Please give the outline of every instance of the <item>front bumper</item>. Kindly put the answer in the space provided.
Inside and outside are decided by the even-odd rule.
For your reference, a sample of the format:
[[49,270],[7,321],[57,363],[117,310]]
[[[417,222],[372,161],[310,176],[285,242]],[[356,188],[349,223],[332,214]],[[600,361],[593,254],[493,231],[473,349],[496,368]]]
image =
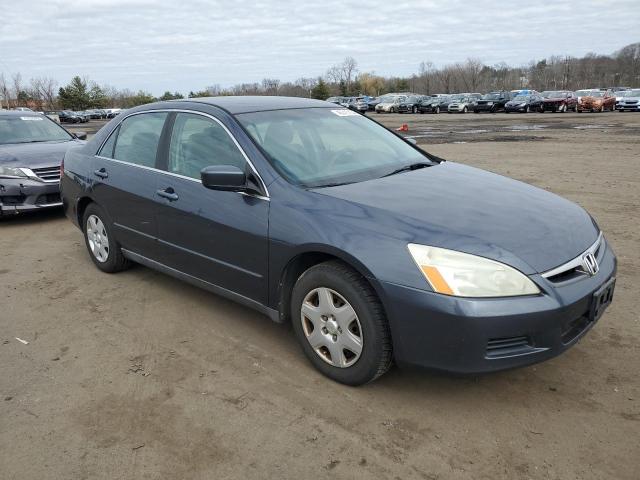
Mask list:
[[483,104],[478,104],[473,107],[475,113],[476,112],[494,111],[498,110],[498,105],[494,104],[493,105]]
[[12,179],[8,179],[0,178],[0,216],[9,215],[42,209],[60,207],[62,203],[60,196],[60,189],[59,182],[42,182],[28,178]]
[[640,103],[636,104],[618,104],[616,107],[617,110],[624,111],[640,111]]
[[599,272],[593,277],[585,277],[555,285],[539,276],[532,277],[545,293],[541,295],[495,299],[468,299],[443,295],[385,282],[379,284],[392,333],[395,359],[398,364],[466,374],[491,372],[529,365],[557,356],[572,346],[590,330],[596,322],[590,315],[594,293],[616,276],[616,257],[608,245],[601,259]]
[[525,112],[526,108],[526,105],[522,106],[505,106],[505,112]]

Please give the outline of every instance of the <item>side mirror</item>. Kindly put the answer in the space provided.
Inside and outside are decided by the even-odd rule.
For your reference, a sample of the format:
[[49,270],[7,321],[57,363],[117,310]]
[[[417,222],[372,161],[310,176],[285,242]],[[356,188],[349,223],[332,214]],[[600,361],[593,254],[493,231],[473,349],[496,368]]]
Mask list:
[[215,190],[228,191],[241,191],[245,189],[247,179],[244,171],[237,167],[232,165],[216,165],[206,167],[201,170],[201,180],[204,187]]
[[72,135],[76,136],[74,137],[80,140],[86,140],[87,138],[87,134],[86,132],[78,131],[80,132],[76,132]]

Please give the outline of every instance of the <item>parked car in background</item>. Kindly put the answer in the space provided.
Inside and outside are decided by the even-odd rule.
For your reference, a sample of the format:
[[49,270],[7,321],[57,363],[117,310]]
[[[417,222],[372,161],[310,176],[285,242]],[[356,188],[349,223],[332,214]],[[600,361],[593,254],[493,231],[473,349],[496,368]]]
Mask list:
[[624,97],[630,90],[613,90],[614,95],[616,99],[616,109],[618,109],[618,106],[620,102]]
[[464,95],[460,96],[455,96],[453,100],[448,105],[447,109],[448,113],[467,113],[473,109],[477,99],[469,95]]
[[[326,99],[325,101],[330,102],[328,103],[340,104],[343,102],[345,97],[334,96]],[[110,114],[112,109],[110,109],[109,112]]]
[[640,111],[640,89],[632,89],[625,92],[625,94],[617,105],[617,109],[622,112],[631,111]]
[[561,90],[559,91],[542,91],[543,103],[543,111],[547,111],[564,113],[570,110],[577,111],[578,98],[576,94],[570,91]]
[[86,111],[77,111],[76,113],[81,119],[81,123],[87,123],[91,118],[90,113]]
[[92,109],[87,111],[91,119],[103,119],[107,118],[107,114],[104,110],[100,109]]
[[438,104],[447,97],[440,95],[438,96],[433,95],[431,96],[427,96],[423,97],[418,106],[419,113],[440,113],[440,108]]
[[382,101],[376,105],[375,110],[376,113],[397,113],[399,104],[404,101],[408,97],[405,95],[385,95],[382,99]]
[[46,116],[38,113],[26,111],[8,111],[0,110],[0,217],[28,211],[62,206],[59,190],[60,166],[65,152],[70,146],[82,144],[79,140],[86,138],[86,134],[78,133],[74,135]]
[[611,90],[585,90],[576,92],[579,98],[576,112],[583,112],[587,111],[594,112],[603,112],[606,110],[615,111],[616,105],[616,98]]
[[427,104],[423,106],[422,104],[418,109],[423,113],[431,113],[438,114],[442,112],[448,112],[448,107],[450,103],[457,99],[457,97],[453,95],[445,95],[436,97]]
[[32,112],[33,110],[27,107],[16,107],[11,110],[15,111]]
[[82,122],[82,117],[80,116],[75,112],[68,110],[63,110],[58,113],[59,117],[61,123],[78,123]]
[[506,104],[512,97],[510,92],[506,91],[495,91],[487,94],[477,101],[474,107],[474,113],[487,112],[493,113],[504,110]]
[[363,97],[344,97],[344,100],[339,104],[346,107],[354,111],[361,113],[365,113],[368,109],[368,105]]
[[[107,112],[107,117],[105,118],[113,118],[119,114],[121,113],[122,109],[118,108],[112,108],[110,109],[105,109],[106,114]],[[334,98],[339,98],[337,97],[331,97]],[[336,102],[334,103],[338,103],[340,102]]]
[[419,107],[420,102],[423,97],[420,95],[409,95],[397,105],[397,113],[418,113]]
[[60,118],[58,112],[52,111],[44,111],[43,114],[49,118],[57,123],[61,123]]
[[510,100],[505,104],[505,113],[518,112],[522,113],[539,112],[543,112],[543,98],[538,94],[534,94],[520,93]]
[[[374,121],[332,104],[311,99],[263,96],[203,98],[150,104],[130,110],[101,130],[83,147],[70,149],[63,162],[62,192],[65,214],[81,230],[89,257],[99,271],[115,273],[136,262],[254,308],[276,321],[289,322],[304,354],[312,365],[329,378],[350,385],[362,385],[384,374],[394,361],[398,366],[415,366],[469,374],[520,367],[556,357],[584,337],[612,302],[616,278],[616,256],[595,221],[583,208],[548,191],[486,171],[434,157]],[[66,261],[79,261],[74,254]]]

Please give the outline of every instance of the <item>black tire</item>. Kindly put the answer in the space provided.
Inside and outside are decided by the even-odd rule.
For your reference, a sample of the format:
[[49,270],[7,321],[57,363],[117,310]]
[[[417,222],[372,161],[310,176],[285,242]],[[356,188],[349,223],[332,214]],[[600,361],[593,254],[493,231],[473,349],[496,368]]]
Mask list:
[[530,113],[530,108],[528,104],[525,108],[524,114],[525,113]]
[[461,112],[466,114],[468,112],[468,108],[466,106],[462,109],[464,110]]
[[[392,361],[392,345],[390,331],[383,308],[375,292],[366,280],[360,274],[341,262],[337,261],[329,261],[311,267],[300,276],[293,289],[291,303],[291,317],[295,334],[305,354],[310,361],[321,373],[337,382],[353,386],[363,385],[372,381],[384,374],[390,368]],[[346,299],[355,311],[362,328],[362,352],[354,364],[344,368],[333,366],[321,358],[311,346],[308,341],[302,325],[301,308],[305,298],[312,290],[322,287],[330,288]]]
[[435,114],[439,114],[440,112],[440,106],[437,106],[434,112]]
[[418,108],[417,106],[413,106],[412,111],[413,114],[417,114],[418,112]]
[[[129,260],[125,258],[121,251],[120,246],[115,239],[112,226],[112,222],[102,207],[95,203],[92,203],[87,206],[83,215],[82,224],[82,230],[84,235],[86,247],[93,262],[101,271],[108,273],[115,273],[129,268],[131,264]],[[106,261],[100,262],[93,253],[90,246],[87,230],[87,223],[90,216],[97,216],[102,223],[108,239],[109,245],[108,255]]]

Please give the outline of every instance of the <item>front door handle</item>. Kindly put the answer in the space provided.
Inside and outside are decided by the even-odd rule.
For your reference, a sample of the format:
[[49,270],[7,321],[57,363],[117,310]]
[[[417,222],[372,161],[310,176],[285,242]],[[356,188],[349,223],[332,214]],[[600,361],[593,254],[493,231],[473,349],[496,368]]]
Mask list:
[[156,194],[171,201],[175,201],[179,199],[179,197],[172,187],[168,187],[167,189],[161,190],[161,189],[156,191]]
[[94,174],[102,179],[104,179],[108,177],[108,174],[105,168],[104,167],[94,171]]

